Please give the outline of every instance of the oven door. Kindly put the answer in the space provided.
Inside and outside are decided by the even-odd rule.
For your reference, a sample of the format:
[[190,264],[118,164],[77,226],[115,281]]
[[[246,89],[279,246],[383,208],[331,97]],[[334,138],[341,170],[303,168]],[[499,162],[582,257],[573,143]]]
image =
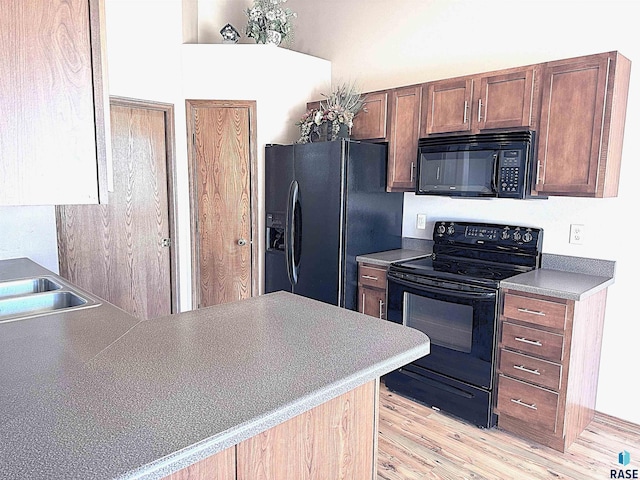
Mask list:
[[411,364],[436,373],[485,389],[491,389],[493,378],[493,365],[495,350],[495,336],[497,321],[498,290],[449,281],[414,276],[407,274],[400,274],[403,278],[394,277],[394,272],[390,272],[388,279],[388,320],[420,330],[430,338],[431,344],[430,354],[417,360]]

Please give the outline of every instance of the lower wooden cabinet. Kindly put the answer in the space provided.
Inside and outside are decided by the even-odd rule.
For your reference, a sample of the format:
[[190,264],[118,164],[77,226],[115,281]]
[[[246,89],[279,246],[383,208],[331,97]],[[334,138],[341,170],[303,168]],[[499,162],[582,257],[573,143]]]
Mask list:
[[386,267],[361,263],[359,263],[358,270],[358,311],[362,313],[382,319],[386,319],[387,273]]
[[600,357],[601,342],[607,290],[604,289],[583,300],[575,301],[508,290],[503,292],[504,303],[501,316],[498,367],[498,387],[495,411],[498,415],[498,427],[563,452],[582,432],[594,417]]

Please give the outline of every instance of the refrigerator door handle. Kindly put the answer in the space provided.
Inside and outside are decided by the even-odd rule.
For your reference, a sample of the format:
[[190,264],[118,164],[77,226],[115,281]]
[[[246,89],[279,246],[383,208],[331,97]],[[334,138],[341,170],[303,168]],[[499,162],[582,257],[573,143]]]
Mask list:
[[299,257],[300,246],[299,245],[300,236],[299,187],[298,182],[294,180],[290,185],[287,205],[287,209],[285,231],[285,252],[287,269],[287,273],[292,286],[296,285],[298,279]]

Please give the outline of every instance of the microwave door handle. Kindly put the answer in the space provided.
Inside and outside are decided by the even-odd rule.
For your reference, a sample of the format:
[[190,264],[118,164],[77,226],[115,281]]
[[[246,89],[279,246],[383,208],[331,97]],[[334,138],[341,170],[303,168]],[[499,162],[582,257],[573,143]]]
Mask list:
[[492,183],[492,189],[496,194],[499,193],[498,186],[498,174],[499,170],[498,166],[499,160],[499,155],[496,151],[493,155],[493,162]]

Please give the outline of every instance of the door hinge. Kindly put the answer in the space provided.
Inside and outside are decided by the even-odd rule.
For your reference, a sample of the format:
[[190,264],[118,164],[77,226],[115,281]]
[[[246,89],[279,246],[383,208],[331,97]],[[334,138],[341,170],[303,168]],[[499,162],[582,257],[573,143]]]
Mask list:
[[161,242],[161,246],[164,247],[171,247],[172,241],[171,243],[171,238],[163,238]]

